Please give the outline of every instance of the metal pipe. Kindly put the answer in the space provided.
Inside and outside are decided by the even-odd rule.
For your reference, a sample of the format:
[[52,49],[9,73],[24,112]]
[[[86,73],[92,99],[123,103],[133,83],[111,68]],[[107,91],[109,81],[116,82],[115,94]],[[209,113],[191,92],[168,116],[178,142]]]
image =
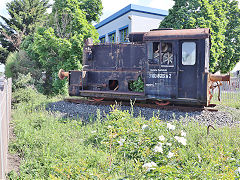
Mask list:
[[58,75],[59,79],[63,80],[65,77],[69,78],[69,72],[66,72],[62,69],[60,69]]
[[230,81],[230,75],[220,75],[210,74],[210,79],[212,82],[223,81]]

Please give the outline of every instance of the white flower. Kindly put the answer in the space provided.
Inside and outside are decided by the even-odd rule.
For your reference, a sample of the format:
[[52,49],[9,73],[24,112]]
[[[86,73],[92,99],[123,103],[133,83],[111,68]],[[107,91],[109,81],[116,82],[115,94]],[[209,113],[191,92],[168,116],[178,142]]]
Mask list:
[[199,160],[199,164],[200,163],[202,159],[200,155],[201,154],[197,154]]
[[98,131],[95,130],[90,133],[96,133]]
[[121,140],[117,141],[118,142],[121,147],[125,141],[125,139],[119,139]]
[[149,128],[149,126],[147,125],[143,125],[142,128],[142,130],[148,130]]
[[239,166],[236,170],[236,172],[240,174],[240,168]]
[[162,154],[163,150],[162,145],[158,145],[154,147],[153,151],[156,152],[161,152]]
[[169,123],[167,123],[167,128],[171,130],[175,130],[175,126]]
[[157,164],[154,162],[150,162],[152,163],[145,163],[142,167],[147,169],[147,173],[148,172],[151,170],[157,169],[152,167],[157,167]]
[[173,144],[171,143],[166,143],[167,146],[171,146]]
[[166,138],[162,135],[158,137],[160,141],[164,141],[165,139]]
[[169,151],[168,155],[166,156],[169,158],[170,158],[174,156],[174,153],[173,153]]
[[182,129],[181,131],[181,136],[185,136],[184,137],[186,136],[186,131],[185,133]]
[[178,142],[184,144],[182,145],[186,145],[186,139],[183,137],[175,136],[175,138]]
[[113,128],[113,126],[109,125],[108,127],[109,129]]

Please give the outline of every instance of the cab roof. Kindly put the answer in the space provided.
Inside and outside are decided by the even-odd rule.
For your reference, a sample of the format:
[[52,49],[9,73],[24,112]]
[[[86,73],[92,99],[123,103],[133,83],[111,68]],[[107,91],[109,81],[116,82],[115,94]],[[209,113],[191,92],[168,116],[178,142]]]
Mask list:
[[210,37],[210,29],[208,28],[201,28],[197,29],[189,29],[171,30],[161,30],[161,29],[148,32],[145,33],[143,37],[143,41],[154,41],[167,40],[192,39],[205,39]]

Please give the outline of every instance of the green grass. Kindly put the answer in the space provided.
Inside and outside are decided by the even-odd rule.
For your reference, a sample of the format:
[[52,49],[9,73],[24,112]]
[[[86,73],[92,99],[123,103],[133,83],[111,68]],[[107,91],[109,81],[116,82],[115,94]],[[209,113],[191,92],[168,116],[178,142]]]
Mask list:
[[[96,121],[84,124],[79,120],[62,119],[60,115],[48,112],[44,109],[47,102],[52,100],[46,99],[42,102],[41,98],[35,98],[30,101],[23,102],[15,106],[13,113],[14,131],[16,135],[16,140],[10,143],[10,151],[13,153],[20,153],[21,161],[20,171],[18,175],[12,172],[9,176],[10,179],[125,179],[173,179],[177,178],[182,179],[231,179],[240,178],[240,172],[235,171],[240,167],[240,127],[225,127],[214,130],[210,129],[210,134],[207,136],[207,127],[195,123],[189,123],[187,126],[177,122],[172,123],[176,128],[173,130],[168,129],[166,123],[154,117],[150,120],[146,120],[140,116],[136,118],[132,117],[132,112],[120,111],[116,107],[112,107],[112,112],[104,117],[98,112]],[[184,145],[176,140],[175,136],[182,136],[182,131],[186,132],[187,145]],[[147,171],[143,164],[153,162],[157,165],[154,169]],[[154,152],[155,146],[159,146],[159,142],[163,143],[162,146],[162,152]],[[165,137],[164,141],[158,140],[161,135]],[[168,157],[169,152],[175,153],[173,157]]]
[[240,109],[240,92],[236,92],[236,93],[231,92],[225,93],[227,92],[221,92],[220,97],[220,102],[218,99],[218,93],[214,94],[213,99],[212,98],[211,103],[219,105],[227,106],[235,108]]

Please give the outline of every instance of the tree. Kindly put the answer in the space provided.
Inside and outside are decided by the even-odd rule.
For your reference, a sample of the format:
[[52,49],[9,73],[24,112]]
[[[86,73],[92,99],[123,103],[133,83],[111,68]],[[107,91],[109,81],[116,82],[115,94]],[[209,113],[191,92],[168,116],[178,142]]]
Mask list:
[[224,52],[220,58],[219,61],[222,63],[219,63],[219,69],[224,73],[228,72],[233,69],[236,64],[240,61],[240,11],[238,7],[238,2],[236,1],[232,1],[226,0],[227,9],[227,13],[226,15],[229,22],[226,27],[224,46],[225,46]]
[[80,9],[81,9],[85,12],[86,16],[86,19],[90,22],[94,21],[98,22],[100,18],[100,15],[102,15],[102,8],[103,10],[102,1],[100,0],[79,0],[80,4]]
[[[34,32],[35,28],[38,26],[43,25],[46,19],[47,15],[46,10],[51,6],[48,4],[48,0],[14,0],[9,3],[7,3],[7,10],[10,16],[10,18],[5,18],[4,16],[0,16],[5,23],[1,23],[0,26],[0,42],[3,48],[7,48],[8,52],[1,51],[1,53],[6,53],[18,50],[24,36],[28,35]],[[5,62],[5,59],[1,59],[1,62]],[[6,56],[5,54],[4,57]]]
[[238,50],[239,48],[239,30],[239,20],[240,22],[239,10],[236,0],[174,0],[175,4],[172,9],[169,10],[169,15],[160,23],[160,28],[173,28],[178,29],[201,28],[210,28],[211,32],[211,47],[210,64],[210,71],[215,72],[219,70],[222,72],[226,72],[230,71],[239,60],[239,56],[235,55],[229,55]]
[[[94,21],[98,22],[100,18],[100,15],[102,15],[102,8],[103,10],[102,1],[100,0],[71,0],[71,3],[75,5],[85,14],[86,18],[86,20],[90,23],[92,23]],[[65,0],[55,0],[55,2],[53,6],[53,12],[65,10],[65,12],[68,7],[69,9],[69,2]]]
[[46,72],[46,83],[44,84],[45,88],[45,94],[58,94],[65,93],[67,84],[66,80],[64,81],[60,80],[57,75],[60,68],[69,71],[67,70],[81,69],[82,53],[83,43],[85,38],[92,37],[96,43],[98,39],[98,35],[96,30],[87,19],[85,12],[80,9],[81,2],[74,0],[56,0],[53,5],[51,17],[49,24],[50,27],[42,27],[37,30],[32,37],[28,36],[22,44],[22,48],[26,50],[31,57],[36,61],[38,61],[40,65]]

